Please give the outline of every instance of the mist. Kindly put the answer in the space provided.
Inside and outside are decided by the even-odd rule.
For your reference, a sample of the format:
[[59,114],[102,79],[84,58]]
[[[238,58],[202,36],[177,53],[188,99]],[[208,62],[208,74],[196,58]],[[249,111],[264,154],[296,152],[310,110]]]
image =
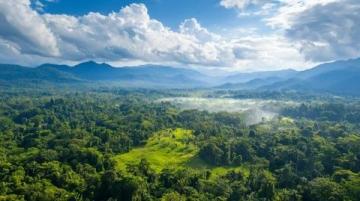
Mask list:
[[167,98],[159,99],[158,102],[169,102],[180,108],[184,110],[188,110],[195,109],[202,111],[215,112],[221,112],[240,113],[245,116],[245,123],[248,125],[252,125],[260,123],[265,121],[269,121],[278,116],[280,111],[282,107],[296,104],[295,102],[289,101],[266,100],[254,99],[243,99],[221,98],[208,98],[186,97],[176,97],[172,98]]

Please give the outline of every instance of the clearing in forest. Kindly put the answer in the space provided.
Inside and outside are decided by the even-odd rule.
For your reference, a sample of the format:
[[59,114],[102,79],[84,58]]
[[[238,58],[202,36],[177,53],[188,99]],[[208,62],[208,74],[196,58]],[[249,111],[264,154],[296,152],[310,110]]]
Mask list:
[[226,166],[213,166],[206,163],[198,157],[199,148],[194,144],[195,138],[191,130],[187,130],[178,128],[174,130],[168,129],[155,133],[147,142],[144,146],[132,149],[130,152],[118,155],[114,158],[117,162],[117,169],[121,171],[126,171],[127,165],[139,164],[142,159],[146,159],[149,163],[151,168],[160,173],[164,168],[173,169],[178,169],[186,167],[190,167],[196,169],[207,169],[211,170],[211,177],[214,178],[225,174],[230,171],[242,171],[247,175],[249,171],[245,166],[232,167]]
[[151,168],[158,172],[165,168],[180,168],[184,166],[186,162],[198,154],[198,147],[194,143],[194,137],[192,131],[183,129],[176,129],[174,130],[168,129],[159,132],[153,135],[147,142],[145,146],[137,148],[132,149],[130,152],[116,156],[115,159],[117,162],[117,168],[120,170],[126,170],[127,164],[135,164],[139,163],[141,159],[146,159],[150,164]]

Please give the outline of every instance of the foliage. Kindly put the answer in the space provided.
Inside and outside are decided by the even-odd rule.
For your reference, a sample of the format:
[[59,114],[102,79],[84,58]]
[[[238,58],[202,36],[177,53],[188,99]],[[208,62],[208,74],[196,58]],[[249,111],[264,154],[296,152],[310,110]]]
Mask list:
[[[243,200],[302,200],[306,201],[325,200],[360,200],[360,135],[357,114],[359,110],[359,102],[352,100],[349,105],[339,99],[335,105],[329,100],[321,104],[310,101],[295,107],[284,108],[280,116],[270,121],[250,126],[245,125],[241,115],[234,113],[210,113],[205,111],[189,110],[183,111],[169,103],[152,101],[160,97],[175,95],[167,92],[136,90],[135,91],[104,89],[70,92],[55,89],[22,91],[11,89],[0,92],[0,200],[50,201],[55,200],[95,200],[99,201],[114,200],[177,200],[181,201],[224,200],[234,201]],[[287,96],[278,92],[277,97]],[[182,91],[175,93],[182,94],[191,93]]]

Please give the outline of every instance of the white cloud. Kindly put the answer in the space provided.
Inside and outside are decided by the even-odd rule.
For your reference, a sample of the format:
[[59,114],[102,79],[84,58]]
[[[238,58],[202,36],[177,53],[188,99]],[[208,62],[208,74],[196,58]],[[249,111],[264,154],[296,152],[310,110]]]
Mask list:
[[[299,69],[303,69],[308,68],[314,65],[314,63],[307,61],[305,61],[303,56],[299,52],[285,37],[276,35],[270,35],[268,36],[258,36],[246,37],[233,41],[240,46],[238,46],[240,49],[240,54],[235,66],[235,69],[240,70],[252,71],[257,70],[276,70],[290,68],[290,67]],[[247,49],[249,51],[244,51]]]
[[118,12],[107,15],[102,15],[98,13],[90,13],[84,16],[78,17],[63,15],[52,15],[48,14],[43,16],[48,25],[56,34],[58,38],[63,58],[73,60],[96,59],[104,59],[114,61],[124,59],[136,59],[150,62],[169,61],[173,61],[185,64],[196,64],[221,66],[230,61],[222,60],[224,54],[231,51],[225,50],[223,44],[215,42],[219,37],[211,33],[204,28],[194,19],[185,20],[181,27],[181,32],[175,32],[166,27],[160,22],[149,17],[146,7],[142,4],[131,4]]
[[355,58],[360,56],[360,1],[358,0],[274,0],[262,1],[240,0],[221,0],[220,4],[227,8],[238,8],[240,16],[253,16],[255,15],[262,16],[262,22],[273,30],[273,33],[286,37],[288,41],[291,41],[293,48],[301,52],[306,59],[315,62],[323,62],[342,59]]
[[212,33],[210,33],[207,29],[203,28],[200,24],[195,18],[190,18],[192,19],[186,19],[180,26],[180,33],[196,38],[198,41],[203,42],[216,41],[220,39],[221,38],[219,35]]
[[[130,63],[134,61],[138,63],[172,63],[180,66],[211,67],[219,67],[240,70],[264,70],[303,66],[307,64],[299,53],[285,38],[277,36],[261,36],[254,33],[251,37],[242,35],[243,36],[228,38],[211,32],[205,28],[194,18],[188,19],[180,24],[178,32],[170,29],[157,20],[150,18],[146,6],[142,4],[132,4],[107,15],[92,13],[82,16],[59,15],[49,14],[40,14],[30,8],[30,0],[12,0],[11,2],[0,0],[0,17],[7,23],[1,23],[3,27],[0,31],[0,47],[8,47],[3,49],[4,54],[14,58],[20,63],[40,63],[45,61],[76,62],[87,60],[95,60],[116,63]],[[15,11],[11,9],[11,5],[19,8]],[[7,61],[4,57],[0,57],[1,62]]]
[[83,16],[40,14],[32,8],[30,0],[0,0],[0,62],[17,63],[65,62],[77,62],[90,59],[115,63],[169,63],[181,66],[214,67],[221,67],[235,70],[264,70],[294,67],[308,67],[320,61],[326,61],[356,57],[360,56],[360,9],[360,1],[354,0],[220,0],[222,6],[229,8],[236,8],[246,15],[246,9],[250,9],[251,15],[261,15],[265,24],[273,28],[273,32],[261,34],[261,30],[235,27],[229,29],[220,35],[213,33],[205,28],[194,18],[184,20],[179,26],[179,31],[175,31],[165,26],[159,21],[151,18],[148,13],[146,6],[142,4],[132,4],[112,13],[105,15],[93,12]]
[[318,62],[319,62],[360,57],[360,1],[356,0],[321,0],[313,1],[307,0],[291,4],[293,1],[289,1],[285,6],[280,9],[276,15],[268,20],[269,25],[277,28],[284,29],[285,35],[288,39],[298,44],[298,47],[307,59]]
[[38,13],[30,8],[30,4],[31,4],[29,0],[0,0],[0,37],[7,42],[7,44],[12,46],[14,48],[23,53],[32,54],[36,54],[50,56],[55,56],[59,54],[59,52],[56,39],[50,29],[46,26],[42,17],[38,15]]
[[271,26],[275,28],[289,28],[291,27],[293,22],[297,17],[300,14],[312,8],[318,6],[322,6],[333,2],[340,1],[338,0],[279,0],[280,4],[277,11],[276,12],[273,16],[265,20],[269,26]]

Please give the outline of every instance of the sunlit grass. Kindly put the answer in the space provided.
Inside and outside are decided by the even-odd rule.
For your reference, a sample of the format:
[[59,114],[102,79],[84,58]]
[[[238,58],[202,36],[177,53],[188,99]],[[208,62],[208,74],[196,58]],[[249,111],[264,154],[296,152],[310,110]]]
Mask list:
[[151,168],[160,173],[164,168],[175,169],[179,169],[187,167],[195,169],[206,169],[211,170],[211,179],[226,175],[230,171],[240,171],[247,175],[249,171],[245,166],[216,166],[210,165],[202,160],[198,156],[199,148],[194,143],[194,137],[191,130],[179,129],[172,130],[168,129],[159,132],[153,135],[143,147],[135,148],[130,151],[130,152],[116,156],[115,159],[117,163],[117,169],[120,171],[126,171],[128,165],[138,164],[142,159],[146,159],[149,163]]
[[192,131],[188,130],[180,129],[174,130],[165,130],[157,133],[152,137],[148,141],[145,146],[138,148],[133,148],[130,152],[116,156],[115,158],[117,162],[117,168],[120,170],[126,170],[127,164],[135,164],[139,163],[141,159],[146,159],[150,163],[150,167],[159,172],[165,168],[179,168],[184,167],[185,163],[195,156],[198,152],[198,148],[193,144],[193,137]]

